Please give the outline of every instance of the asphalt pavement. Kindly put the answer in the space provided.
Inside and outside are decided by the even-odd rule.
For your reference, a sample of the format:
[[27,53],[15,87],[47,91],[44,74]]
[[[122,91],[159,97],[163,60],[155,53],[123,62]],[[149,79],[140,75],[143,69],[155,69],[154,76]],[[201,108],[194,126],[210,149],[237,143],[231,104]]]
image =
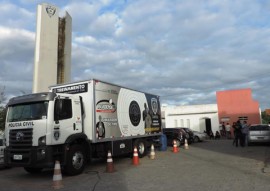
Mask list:
[[[64,187],[58,190],[69,191],[105,191],[109,190],[126,191],[149,191],[153,190],[157,191],[172,190],[191,191],[195,190],[206,191],[263,191],[270,190],[270,154],[268,145],[256,145],[249,147],[239,147],[237,148],[232,145],[232,140],[208,140],[201,143],[196,143],[189,145],[189,149],[184,149],[184,146],[180,147],[180,151],[176,153],[172,153],[172,147],[168,147],[166,151],[159,151],[155,150],[155,159],[151,160],[148,156],[139,160],[139,165],[135,167],[132,163],[132,158],[124,157],[113,158],[113,164],[116,172],[110,173],[106,172],[107,161],[96,161],[86,167],[85,171],[81,175],[75,176],[67,176],[63,174],[61,182]],[[53,169],[44,171],[40,174],[32,175],[27,173],[21,168],[13,168],[9,169],[4,169],[0,170],[0,191],[36,191],[55,190],[52,188],[53,182]]]

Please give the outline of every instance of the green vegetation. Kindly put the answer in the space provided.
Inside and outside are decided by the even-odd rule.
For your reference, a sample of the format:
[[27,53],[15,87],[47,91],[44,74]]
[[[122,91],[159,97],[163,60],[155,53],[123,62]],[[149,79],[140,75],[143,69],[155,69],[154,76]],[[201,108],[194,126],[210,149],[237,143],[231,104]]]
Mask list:
[[270,121],[270,115],[266,113],[268,112],[264,111],[262,113],[261,111],[262,123],[264,124],[268,124]]
[[6,109],[6,108],[3,104],[6,99],[5,94],[5,88],[4,86],[1,90],[0,88],[0,130],[4,130],[5,125]]
[[2,106],[0,106],[0,130],[4,130],[5,124],[6,110],[6,108]]

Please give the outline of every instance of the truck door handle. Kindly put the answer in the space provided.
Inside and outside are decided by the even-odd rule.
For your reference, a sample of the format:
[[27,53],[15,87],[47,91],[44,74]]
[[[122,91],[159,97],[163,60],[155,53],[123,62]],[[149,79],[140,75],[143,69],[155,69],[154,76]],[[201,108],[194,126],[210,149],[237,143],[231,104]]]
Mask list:
[[73,128],[75,132],[76,129],[76,125],[77,124],[73,123]]

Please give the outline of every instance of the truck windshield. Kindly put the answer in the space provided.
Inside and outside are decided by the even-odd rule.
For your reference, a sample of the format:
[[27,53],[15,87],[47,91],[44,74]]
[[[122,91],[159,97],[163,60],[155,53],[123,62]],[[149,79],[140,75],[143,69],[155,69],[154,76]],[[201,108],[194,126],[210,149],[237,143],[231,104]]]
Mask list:
[[39,102],[29,103],[25,104],[13,105],[8,108],[7,121],[7,122],[24,121],[31,120],[35,120],[46,119],[47,117],[47,115],[48,101]]

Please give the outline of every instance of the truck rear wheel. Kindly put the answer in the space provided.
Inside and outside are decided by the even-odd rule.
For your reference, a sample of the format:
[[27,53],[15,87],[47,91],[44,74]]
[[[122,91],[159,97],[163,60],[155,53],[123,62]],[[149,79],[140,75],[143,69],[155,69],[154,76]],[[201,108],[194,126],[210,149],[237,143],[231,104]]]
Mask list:
[[77,175],[82,173],[85,167],[86,159],[85,152],[82,146],[80,145],[74,145],[70,148],[67,159],[67,164],[65,168],[65,172],[69,175],[74,176],[72,175]]
[[134,146],[135,146],[137,147],[138,153],[139,158],[141,158],[145,156],[146,154],[146,144],[144,140],[142,139],[137,139],[136,141],[135,139]]

